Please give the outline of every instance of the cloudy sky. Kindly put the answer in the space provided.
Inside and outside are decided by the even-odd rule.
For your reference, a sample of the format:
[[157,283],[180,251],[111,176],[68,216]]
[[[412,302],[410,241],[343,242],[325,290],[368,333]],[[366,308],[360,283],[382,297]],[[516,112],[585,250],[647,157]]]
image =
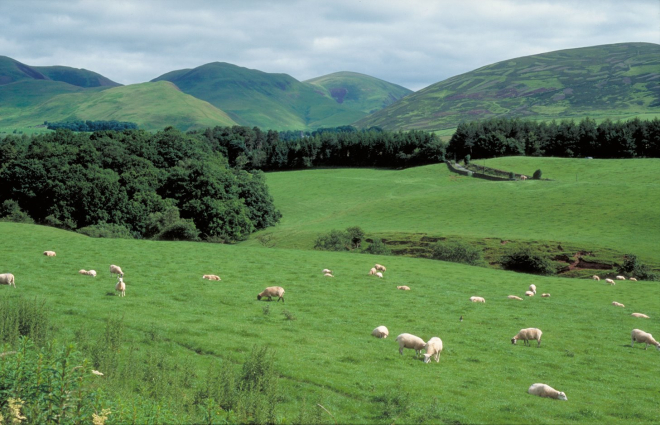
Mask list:
[[0,54],[33,66],[62,65],[92,70],[122,84],[145,82],[172,70],[195,67],[214,61],[226,62],[271,73],[287,73],[300,81],[338,71],[360,72],[415,90],[488,64],[516,57],[564,49],[623,42],[647,42],[660,44],[660,0],[185,0],[101,0],[0,0]]

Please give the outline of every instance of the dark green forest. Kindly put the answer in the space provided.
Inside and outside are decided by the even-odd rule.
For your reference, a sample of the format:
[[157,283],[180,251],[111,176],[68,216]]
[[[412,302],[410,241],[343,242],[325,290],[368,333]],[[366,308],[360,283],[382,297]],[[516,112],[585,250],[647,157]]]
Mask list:
[[44,123],[49,130],[65,129],[82,132],[90,132],[108,130],[120,131],[139,128],[137,124],[133,122],[115,121],[117,120],[106,121],[100,120],[95,121],[87,120],[85,121],[79,120],[73,121],[47,122]]

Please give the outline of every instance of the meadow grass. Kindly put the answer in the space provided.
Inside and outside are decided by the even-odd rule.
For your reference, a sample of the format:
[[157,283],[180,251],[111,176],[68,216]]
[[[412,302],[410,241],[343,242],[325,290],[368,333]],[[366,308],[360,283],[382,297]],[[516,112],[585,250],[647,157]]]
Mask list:
[[[0,272],[14,273],[17,288],[1,287],[0,297],[9,301],[38,298],[48,303],[54,334],[61,342],[100,338],[109,320],[123,323],[123,343],[116,356],[130,358],[131,370],[109,379],[137,381],[128,386],[144,396],[149,388],[154,397],[175,390],[181,404],[194,398],[198,380],[203,380],[211,367],[243,364],[255,346],[272,349],[282,397],[276,417],[293,423],[303,409],[317,409],[316,402],[322,404],[341,423],[651,423],[658,417],[657,350],[630,346],[630,331],[635,327],[657,334],[660,326],[660,286],[655,282],[619,282],[615,287],[584,279],[549,278],[422,259],[235,245],[134,240],[94,239],[52,228],[0,222],[4,243],[0,249]],[[443,339],[445,347],[439,363],[423,364],[409,349],[400,357],[395,337],[405,331],[427,339],[435,335]],[[541,348],[511,345],[510,338],[524,327],[538,327],[544,331]],[[528,386],[541,381],[567,393],[568,403],[526,395]],[[256,301],[257,292],[273,284],[285,287],[285,303]],[[109,275],[109,264],[121,265],[127,285],[126,298],[114,295],[115,278]],[[553,297],[507,300],[509,294],[522,295],[531,282]],[[384,280],[366,274],[376,261],[388,267]],[[370,337],[371,329],[386,324],[391,337],[381,340]],[[217,283],[200,279],[203,274],[218,274],[223,280]],[[76,274],[80,268],[97,270],[97,278]],[[469,303],[472,295],[485,296],[486,304]],[[631,318],[632,311],[647,313],[651,320]],[[322,268],[332,268],[335,278],[322,277]],[[57,257],[43,257],[43,250],[56,250]],[[172,373],[190,377],[192,383],[184,384],[183,376],[173,380]],[[397,291],[396,285],[409,285],[412,291]],[[625,309],[611,306],[613,300],[626,304]],[[323,422],[334,423],[330,416],[322,412]],[[133,392],[121,394],[128,404]]]

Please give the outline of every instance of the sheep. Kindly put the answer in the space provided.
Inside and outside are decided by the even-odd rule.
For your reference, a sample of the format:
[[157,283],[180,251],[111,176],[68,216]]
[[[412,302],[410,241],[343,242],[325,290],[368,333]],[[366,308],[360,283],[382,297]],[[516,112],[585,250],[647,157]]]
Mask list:
[[204,275],[203,274],[202,279],[206,279],[212,281],[221,281],[221,279],[219,276],[215,275]]
[[323,269],[322,273],[328,273],[332,274],[332,270],[325,268],[327,269]]
[[54,251],[44,251],[43,254],[44,255],[48,257],[54,257],[56,256],[56,252]]
[[87,275],[87,270],[83,269],[80,269],[78,273],[83,275]]
[[115,290],[119,292],[118,296],[124,297],[125,295],[126,285],[122,278],[120,277],[119,276],[118,281],[115,287]]
[[470,297],[470,299],[471,302],[485,303],[485,299],[482,297],[477,296],[474,296]]
[[13,274],[9,273],[3,273],[5,274],[0,274],[0,285],[7,285],[16,287],[15,282],[15,278]]
[[615,278],[615,279],[620,280],[626,280],[626,278],[624,276],[618,275]]
[[606,278],[605,281],[611,285],[615,285],[616,284],[615,281],[609,278]]
[[396,340],[399,344],[399,351],[402,356],[404,348],[414,349],[416,353],[416,356],[418,356],[424,348],[426,344],[422,339],[414,335],[408,333],[404,333],[397,336]]
[[632,340],[631,347],[634,346],[634,342],[646,343],[645,350],[647,349],[649,344],[654,345],[660,350],[660,342],[657,342],[650,333],[637,329],[633,329],[631,335]]
[[600,277],[596,275],[595,275],[591,277],[593,278],[591,279],[598,281],[600,281]]
[[123,271],[122,270],[119,266],[114,265],[110,265],[110,273],[111,275],[116,274],[120,277],[123,277],[124,275]]
[[619,307],[625,307],[624,304],[614,301],[613,300],[612,305]]
[[397,286],[397,289],[402,290],[409,290],[411,289],[407,286],[403,285],[404,286]]
[[531,284],[529,287],[529,291],[533,292],[534,294],[535,296],[537,292],[536,287],[534,284]]
[[521,175],[520,178],[522,181],[526,181],[528,178],[527,176],[523,175]]
[[382,265],[378,264],[375,264],[374,268],[375,268],[379,271],[384,271],[382,272],[386,271],[386,267]]
[[540,296],[545,297],[549,297],[552,296],[548,293],[544,293]]
[[560,392],[545,384],[539,383],[535,383],[529,387],[528,392],[529,394],[534,395],[556,399],[564,401],[567,401],[567,397],[564,392]]
[[648,320],[649,316],[648,315],[640,313],[632,313],[631,316],[641,318],[647,318]]
[[333,273],[325,273],[324,276],[327,277],[335,277],[331,274]]
[[521,300],[523,299],[519,297],[514,295],[509,295],[508,298],[510,299],[517,300]]
[[439,357],[443,349],[443,345],[442,340],[438,337],[433,337],[425,344],[424,349],[427,351],[424,355],[424,363],[430,363],[431,357],[435,358],[436,362],[439,362]]
[[542,332],[540,329],[534,328],[527,328],[525,329],[521,329],[511,340],[512,344],[516,345],[516,340],[520,339],[524,340],[524,345],[532,346],[531,345],[528,340],[537,340],[537,348],[540,347]]
[[382,272],[377,272],[376,275],[377,277],[382,278],[383,278],[383,276]]
[[526,296],[530,296],[531,297],[535,295],[534,292],[530,291],[526,291],[525,294]]
[[93,277],[96,277],[97,273],[95,270],[90,270],[85,273],[85,274]]
[[637,279],[633,277],[628,278],[630,279],[628,280],[633,281],[637,282]]
[[372,331],[371,335],[377,338],[386,338],[389,334],[389,330],[384,326],[378,326]]
[[282,287],[276,286],[271,286],[273,287],[268,287],[263,291],[257,295],[257,300],[261,300],[262,297],[268,297],[268,301],[271,301],[273,296],[277,296],[278,298],[277,303],[281,300],[284,302],[284,298],[283,295],[285,291]]
[[371,268],[369,272],[369,275],[377,275],[375,274],[379,271],[375,268]]

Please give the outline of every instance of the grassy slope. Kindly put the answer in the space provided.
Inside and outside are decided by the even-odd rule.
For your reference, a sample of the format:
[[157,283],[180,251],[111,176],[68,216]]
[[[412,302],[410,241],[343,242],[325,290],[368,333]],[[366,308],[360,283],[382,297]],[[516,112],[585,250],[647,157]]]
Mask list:
[[36,66],[32,68],[43,74],[45,76],[54,81],[59,81],[81,87],[113,87],[122,85],[92,71],[64,66],[44,66],[42,67]]
[[[19,126],[30,126],[42,124],[44,120],[52,121],[82,119],[87,120],[113,120],[137,122],[143,129],[161,129],[170,125],[184,130],[222,125],[236,125],[224,112],[208,103],[181,92],[172,83],[162,82],[157,84],[147,83],[117,87],[104,90],[91,89],[76,93],[58,95],[38,104],[23,108],[9,108],[1,123],[2,127]],[[35,85],[35,90],[40,90],[42,85]]]
[[[282,375],[281,390],[285,404],[279,415],[294,419],[303,398],[310,404],[319,402],[332,412],[339,423],[391,423],[394,419],[381,416],[388,406],[378,399],[387,395],[409,395],[407,414],[396,422],[527,423],[605,423],[653,422],[659,413],[655,367],[659,352],[629,346],[630,329],[638,327],[657,334],[660,323],[660,286],[651,282],[624,282],[612,287],[586,280],[544,278],[428,260],[196,243],[96,239],[39,226],[0,223],[0,232],[13,244],[0,246],[0,271],[16,275],[17,288],[2,287],[0,296],[46,299],[60,340],[70,340],[82,326],[90,336],[99,333],[107,317],[123,317],[128,328],[124,337],[137,348],[132,361],[140,362],[143,356],[163,352],[170,358],[194,362],[201,377],[216,358],[241,364],[254,344],[266,345],[276,350],[276,368]],[[424,365],[408,350],[400,357],[394,338],[404,331],[426,338],[439,335],[446,345],[439,364]],[[541,349],[510,345],[509,340],[521,327],[539,327],[545,332]],[[534,382],[545,382],[567,393],[568,403],[527,396],[526,389]],[[255,301],[255,294],[269,284],[286,287],[286,304],[270,303],[270,315],[262,313],[266,303]],[[123,300],[113,295],[114,280],[106,270],[111,263],[123,266],[128,295]],[[522,302],[506,300],[507,294],[522,294],[531,282],[553,297],[526,299]],[[375,261],[389,266],[384,280],[366,275]],[[390,339],[378,340],[368,336],[374,327],[384,324],[390,328]],[[98,270],[96,279],[76,274],[79,268]],[[222,282],[202,281],[203,273],[220,274]],[[324,266],[333,269],[336,277],[330,281],[319,273]],[[478,305],[468,302],[470,295],[484,296],[488,303]],[[648,313],[651,320],[630,318],[631,311]],[[57,251],[57,257],[47,258],[40,253],[48,248]],[[627,305],[624,310],[609,305],[614,299]],[[409,284],[411,292],[396,291],[395,286]],[[296,317],[295,321],[284,320],[285,309]],[[191,390],[181,389],[181,397],[191,397]]]
[[409,96],[393,105],[359,121],[356,125],[365,127],[377,125],[387,129],[421,129],[436,130],[454,128],[461,122],[494,117],[522,117],[537,120],[590,117],[600,120],[607,118],[622,119],[635,117],[650,118],[660,116],[660,99],[658,95],[660,88],[660,45],[647,43],[624,43],[565,50],[518,58],[492,64],[432,85]]

